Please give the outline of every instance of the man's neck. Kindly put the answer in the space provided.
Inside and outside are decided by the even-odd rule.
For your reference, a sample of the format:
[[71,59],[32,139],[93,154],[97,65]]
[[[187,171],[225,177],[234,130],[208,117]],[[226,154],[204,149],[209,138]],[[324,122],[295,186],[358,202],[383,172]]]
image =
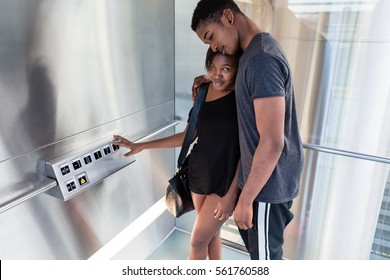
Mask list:
[[237,22],[237,26],[239,34],[240,44],[242,51],[246,49],[253,38],[254,36],[262,31],[253,21],[246,16],[245,15],[241,15],[236,18]]

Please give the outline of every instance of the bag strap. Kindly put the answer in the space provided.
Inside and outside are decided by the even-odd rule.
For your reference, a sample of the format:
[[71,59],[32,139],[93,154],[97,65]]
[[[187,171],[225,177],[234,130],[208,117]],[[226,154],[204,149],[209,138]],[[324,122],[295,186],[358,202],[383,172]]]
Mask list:
[[202,84],[197,94],[197,97],[194,105],[192,109],[192,112],[189,119],[188,126],[184,139],[183,143],[178,159],[178,166],[179,170],[180,168],[183,164],[186,158],[196,127],[196,125],[201,106],[205,99],[209,84],[208,83],[206,84]]

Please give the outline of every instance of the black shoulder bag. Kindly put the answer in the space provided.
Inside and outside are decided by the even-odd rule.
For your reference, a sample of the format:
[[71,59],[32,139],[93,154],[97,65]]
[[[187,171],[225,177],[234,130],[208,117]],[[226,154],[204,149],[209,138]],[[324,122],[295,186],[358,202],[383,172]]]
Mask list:
[[186,132],[178,160],[178,169],[175,175],[169,180],[169,184],[166,191],[166,206],[173,216],[177,218],[186,213],[193,210],[194,208],[188,181],[188,168],[189,156],[187,156],[188,150],[191,144],[196,127],[197,120],[200,108],[205,99],[208,87],[208,84],[204,84],[200,87],[188,124],[188,128]]

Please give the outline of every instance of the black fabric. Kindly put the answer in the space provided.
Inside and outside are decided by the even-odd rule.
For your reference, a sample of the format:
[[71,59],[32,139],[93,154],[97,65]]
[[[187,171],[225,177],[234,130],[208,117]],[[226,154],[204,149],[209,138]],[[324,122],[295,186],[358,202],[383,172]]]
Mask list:
[[[253,227],[247,230],[238,229],[252,260],[260,260],[259,255],[265,256],[265,260],[282,260],[283,258],[284,228],[290,223],[294,216],[290,209],[292,205],[292,200],[285,203],[273,204],[254,201],[253,206]],[[261,203],[266,206],[259,212],[259,205]],[[258,220],[263,220],[265,224],[263,225],[258,225]],[[258,244],[260,239],[264,241],[264,246]],[[264,215],[263,219],[258,219],[259,215]],[[258,230],[262,228],[262,232]],[[258,250],[262,250],[261,254]]]
[[236,170],[239,158],[239,145],[237,115],[235,96],[235,92],[233,91],[228,94],[216,100],[203,103],[199,114],[197,125],[197,141],[192,150],[189,165],[189,174],[190,190],[195,193],[208,195],[214,193],[220,196],[225,195],[230,186]]
[[202,105],[204,103],[207,93],[208,88],[208,84],[204,84],[200,86],[198,93],[197,98],[194,105],[191,110],[191,114],[189,119],[188,121],[188,125],[187,130],[185,135],[180,153],[178,159],[178,167],[179,169],[184,162],[187,156],[188,150],[190,146],[196,129],[199,116]]
[[167,208],[175,217],[179,217],[184,214],[194,209],[192,198],[189,190],[188,177],[188,170],[189,158],[187,155],[195,130],[201,106],[205,99],[208,87],[208,85],[202,85],[199,90],[197,99],[193,107],[191,116],[188,122],[188,126],[179,156],[178,161],[178,170],[174,176],[169,180],[169,184],[166,190],[166,204]]

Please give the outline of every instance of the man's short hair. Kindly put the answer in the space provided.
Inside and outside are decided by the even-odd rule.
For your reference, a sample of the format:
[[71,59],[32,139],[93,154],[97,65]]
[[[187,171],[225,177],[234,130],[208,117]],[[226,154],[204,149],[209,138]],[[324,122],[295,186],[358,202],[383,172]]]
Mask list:
[[202,0],[198,2],[193,14],[191,25],[192,31],[196,31],[200,23],[219,22],[222,15],[224,9],[230,9],[234,12],[238,13],[242,13],[236,3],[232,0]]

